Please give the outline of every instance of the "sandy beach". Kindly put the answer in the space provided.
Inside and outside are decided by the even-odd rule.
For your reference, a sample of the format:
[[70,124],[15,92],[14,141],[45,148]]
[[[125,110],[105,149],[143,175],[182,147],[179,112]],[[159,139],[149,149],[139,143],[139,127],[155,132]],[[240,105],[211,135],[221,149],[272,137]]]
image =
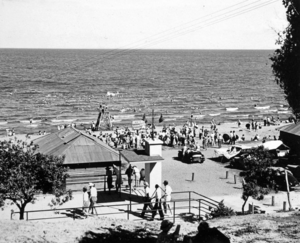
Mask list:
[[[201,149],[206,159],[203,164],[196,163],[188,164],[181,161],[177,158],[179,149],[163,146],[162,178],[164,180],[168,180],[174,192],[175,191],[194,191],[218,201],[224,200],[225,205],[231,207],[236,211],[241,211],[241,207],[243,202],[241,198],[242,192],[241,177],[239,176],[240,170],[228,168],[228,163],[222,163],[216,159],[214,151],[218,147],[209,148],[206,150]],[[217,126],[219,133],[223,134],[233,130],[240,136],[244,133],[246,140],[242,143],[248,146],[257,146],[263,143],[260,141],[250,141],[257,133],[260,138],[271,136],[279,137],[279,131],[277,130],[280,126],[264,126],[256,131],[245,129],[243,125],[239,128],[236,123],[225,123]],[[269,207],[270,201],[273,194],[267,195],[264,200],[260,201],[249,199],[249,203],[253,203],[260,206],[268,212],[273,212],[282,208],[282,201],[286,199],[286,193],[281,192],[276,194],[276,207]],[[26,210],[50,209],[48,205],[53,195],[39,195],[36,203],[27,205]],[[74,192],[74,199],[62,206],[64,207],[81,207],[81,192]],[[0,217],[4,219],[9,219],[11,210],[19,211],[14,205],[6,205],[4,210],[0,211]],[[8,139],[15,139],[29,142],[42,135],[31,135],[30,140],[23,134],[18,134],[14,137],[1,137],[1,140]],[[300,198],[295,192],[291,192],[291,198],[296,207],[300,207]],[[162,127],[157,127],[155,130],[160,131]],[[210,125],[208,124],[204,127],[209,129]],[[228,170],[228,177],[226,180],[226,173]],[[192,182],[192,175],[194,172],[194,179]],[[231,145],[223,145],[223,147],[228,147]],[[234,179],[234,174],[236,177],[236,185]],[[287,125],[286,123],[282,123],[281,126]],[[143,164],[138,166],[142,168]],[[154,185],[149,186],[154,188]],[[241,143],[240,140],[237,144]]]
[[[109,237],[107,232],[112,232],[120,229],[118,225],[123,225],[123,228],[129,232],[134,232],[140,228],[146,229],[148,233],[155,235],[159,232],[160,221],[149,222],[141,219],[138,215],[130,215],[130,221],[126,221],[126,214],[118,214],[98,219],[93,217],[74,221],[68,217],[65,219],[55,219],[40,221],[29,221],[24,224],[18,221],[18,215],[13,215],[14,220],[10,221],[11,210],[19,211],[15,205],[7,203],[0,213],[2,229],[4,229],[3,238],[0,242],[16,242],[30,240],[35,242],[41,239],[46,239],[50,242],[83,242],[82,239],[90,239],[91,235],[88,232],[92,231],[100,234],[102,240]],[[215,160],[214,153],[215,148],[201,149],[206,159],[203,164],[196,163],[190,164],[184,163],[177,159],[178,149],[163,146],[162,176],[163,180],[168,180],[174,192],[183,191],[194,191],[218,201],[224,200],[225,205],[237,211],[241,211],[243,200],[241,199],[242,191],[241,181],[239,175],[239,170],[227,168],[228,163],[222,163]],[[220,134],[235,130],[239,137],[244,133],[247,140],[243,143],[249,146],[256,146],[261,144],[261,141],[254,142],[250,139],[257,134],[261,137],[269,136],[274,137],[279,135],[278,126],[273,126],[263,127],[256,131],[239,128],[236,123],[226,123],[217,127]],[[225,219],[219,220],[217,219],[210,221],[213,226],[218,227],[230,236],[232,242],[245,242],[245,237],[235,237],[234,229],[243,229],[257,224],[257,217],[252,216],[243,218],[241,216],[236,219],[229,220]],[[266,211],[266,216],[258,216],[261,217],[268,217],[269,214],[277,222],[282,222],[276,218],[286,216],[277,213],[282,211],[283,201],[287,201],[287,197],[285,192],[267,194],[264,200],[258,201],[250,198],[248,203],[255,205]],[[48,204],[54,195],[38,195],[35,204],[28,204],[25,210],[33,210],[50,209]],[[177,218],[176,222],[182,225],[182,236],[196,231],[197,224],[197,220],[187,221],[183,218]],[[82,207],[82,192],[74,192],[74,199],[63,205],[62,208],[75,207]],[[294,208],[300,208],[300,194],[293,191],[291,194],[291,201]],[[269,219],[263,219],[259,229],[279,227],[276,223],[268,221]],[[57,224],[63,225],[60,230],[60,237],[56,235]],[[26,141],[26,136],[17,134],[15,138]],[[275,206],[271,206],[271,197],[275,195]],[[32,135],[27,141],[40,137],[42,135]],[[113,208],[107,207],[101,211],[113,212]],[[35,213],[35,217],[42,217],[44,213]],[[15,139],[11,137],[1,137],[1,140],[8,139]],[[16,229],[14,235],[10,235],[11,229]],[[234,182],[234,174],[238,178],[236,184]],[[234,225],[232,229],[228,228],[229,224]],[[228,179],[224,178],[228,170]],[[194,181],[192,181],[192,173],[194,173]],[[10,227],[10,231],[5,230],[6,227]],[[278,236],[278,239],[285,239],[284,237]],[[204,127],[209,129],[209,123]],[[157,127],[157,131],[160,131],[161,127]],[[227,148],[230,145],[222,145]],[[282,122],[282,126],[287,125]],[[107,231],[110,227],[111,231]]]

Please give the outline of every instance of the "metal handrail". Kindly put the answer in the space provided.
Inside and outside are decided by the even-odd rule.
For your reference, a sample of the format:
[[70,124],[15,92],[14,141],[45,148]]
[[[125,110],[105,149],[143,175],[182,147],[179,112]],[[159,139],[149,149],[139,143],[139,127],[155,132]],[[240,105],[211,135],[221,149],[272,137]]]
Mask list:
[[[196,208],[198,209],[198,215],[199,219],[201,216],[201,212],[207,213],[203,211],[211,211],[208,209],[203,207],[203,205],[210,206],[202,202],[208,202],[206,199],[195,199],[190,197],[190,194],[196,192],[190,191],[185,191],[183,192],[174,192],[174,194],[185,193],[189,193],[189,198],[185,200],[183,199],[175,200],[171,200],[170,203],[173,203],[173,221],[175,224],[175,215],[176,217],[175,210],[178,209],[182,209],[187,208],[189,209],[189,213],[191,213],[191,209]],[[132,206],[143,205],[148,204],[153,204],[152,202],[148,202],[138,203],[129,201],[131,203],[121,204],[97,205],[95,205],[95,208],[114,207],[127,207],[127,209],[122,212],[118,212],[116,213],[114,212],[97,214],[98,216],[107,215],[111,215],[118,214],[127,213],[127,219],[129,219],[130,212],[131,213],[136,213],[139,211],[132,211]],[[28,222],[29,218],[29,213],[45,212],[49,212],[54,211],[52,212],[61,211],[69,211],[74,210],[73,214],[73,218],[75,221],[75,214],[76,216],[75,210],[87,208],[90,208],[88,207],[74,207],[72,208],[61,208],[55,209],[33,210],[29,210],[24,212],[26,215],[26,219]],[[188,206],[184,206],[176,207],[176,202],[179,203],[185,202],[189,202]],[[191,205],[192,202],[198,202],[198,206],[196,207]],[[21,212],[16,212],[12,211],[11,214],[11,220],[13,216],[13,214],[19,213]],[[155,210],[147,210],[147,212],[152,211],[157,211]],[[30,219],[33,220],[40,220],[40,218],[36,219]],[[51,217],[54,218],[62,218],[60,217]],[[209,203],[215,206],[215,205],[209,202]],[[203,196],[200,194],[196,193],[197,194]]]

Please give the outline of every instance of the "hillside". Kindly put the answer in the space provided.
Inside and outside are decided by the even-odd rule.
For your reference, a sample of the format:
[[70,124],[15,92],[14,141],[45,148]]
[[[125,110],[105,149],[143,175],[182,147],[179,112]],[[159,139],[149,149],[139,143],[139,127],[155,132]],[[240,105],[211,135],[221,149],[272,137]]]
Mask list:
[[[66,220],[53,222],[49,221],[20,221],[0,220],[1,237],[0,242],[63,242],[77,242],[81,243],[90,242],[141,242],[145,243],[155,242],[156,235],[159,233],[160,221],[149,222],[147,221],[134,221],[120,220],[102,217],[96,218],[91,217],[83,220]],[[261,242],[265,242],[280,243],[284,242],[295,243],[300,241],[300,231],[299,227],[300,217],[300,213],[298,211],[287,213],[280,213],[269,215],[259,215],[241,216],[219,219],[214,219],[209,221],[211,227],[216,227],[229,237],[232,243]],[[198,222],[185,222],[181,224],[180,236],[179,240],[182,240],[183,236],[187,234],[192,235],[196,233]],[[170,232],[173,232],[175,227],[173,226]]]

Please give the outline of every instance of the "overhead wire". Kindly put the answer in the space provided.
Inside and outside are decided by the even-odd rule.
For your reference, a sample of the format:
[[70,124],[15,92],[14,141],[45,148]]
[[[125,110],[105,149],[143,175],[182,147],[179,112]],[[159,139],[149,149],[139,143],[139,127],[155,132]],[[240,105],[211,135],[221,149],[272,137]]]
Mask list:
[[[72,67],[70,71],[66,72],[69,73],[73,69],[75,69],[79,67],[83,68],[92,66],[102,61],[121,56],[129,52],[134,52],[146,47],[153,46],[171,39],[177,38],[200,29],[202,29],[210,26],[249,12],[254,10],[268,5],[276,2],[279,0],[269,0],[269,1],[257,4],[260,0],[238,7],[234,9],[230,9],[245,3],[249,0],[247,0],[233,5],[217,11],[179,25],[170,29],[170,30],[158,33],[152,36],[153,37],[158,36],[154,38],[149,37],[138,41],[133,43],[139,43],[148,40],[147,43],[143,43],[136,45],[130,44],[131,48],[123,49],[119,49],[110,50],[101,54],[101,58],[100,61],[98,57],[90,61],[83,66],[83,65]],[[200,22],[198,21],[200,20],[224,11],[229,9],[230,10],[217,16],[214,16]]]
[[[196,30],[202,29],[212,25],[215,24],[222,22],[226,20],[240,15],[254,10],[260,8],[278,1],[279,0],[270,0],[270,1],[262,3],[249,7],[238,12],[233,13],[229,15],[226,12],[220,19],[220,16],[217,17],[219,19],[214,19],[215,17],[211,19],[201,22],[201,24],[208,22],[206,25],[199,28],[198,23],[197,26],[193,25],[185,29],[176,31],[171,34],[173,35],[169,35],[165,37],[161,37],[158,39],[150,40],[148,43],[139,45],[134,47],[136,49],[129,49],[121,50],[118,52],[114,52],[112,55],[102,56],[103,59],[109,59],[115,56],[120,56],[129,52],[131,52],[139,50],[138,48],[143,48],[155,45],[166,41],[167,40],[171,39],[187,34]],[[232,10],[228,12],[236,11],[237,10]]]
[[[228,16],[215,20],[212,21],[208,23],[204,26],[190,29],[188,29],[180,33],[176,34],[176,38],[180,36],[182,36],[195,31],[198,30],[209,27],[210,26],[224,21],[240,15],[244,13],[246,13],[270,4],[275,2],[278,0],[272,0],[268,2],[260,5],[258,6],[252,6],[252,7],[242,11],[238,13],[234,13]],[[171,37],[172,36],[168,37],[168,38],[151,42],[151,46],[158,44],[174,38],[173,36]],[[145,46],[144,46],[142,47],[147,47]],[[132,51],[134,51],[133,49]]]

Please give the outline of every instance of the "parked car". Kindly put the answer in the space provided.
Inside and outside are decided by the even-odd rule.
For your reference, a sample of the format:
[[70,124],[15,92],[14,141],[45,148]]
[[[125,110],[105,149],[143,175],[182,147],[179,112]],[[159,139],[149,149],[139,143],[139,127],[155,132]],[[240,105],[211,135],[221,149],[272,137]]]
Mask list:
[[187,163],[203,163],[205,160],[205,156],[199,151],[195,151],[188,149],[183,155],[183,149],[178,151],[178,158],[182,161],[183,161]]

